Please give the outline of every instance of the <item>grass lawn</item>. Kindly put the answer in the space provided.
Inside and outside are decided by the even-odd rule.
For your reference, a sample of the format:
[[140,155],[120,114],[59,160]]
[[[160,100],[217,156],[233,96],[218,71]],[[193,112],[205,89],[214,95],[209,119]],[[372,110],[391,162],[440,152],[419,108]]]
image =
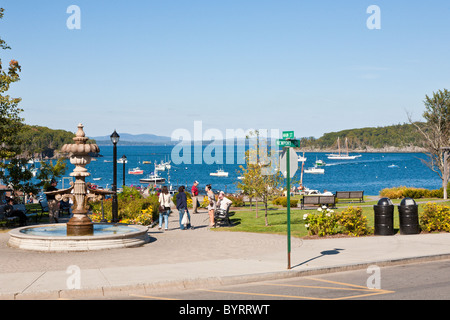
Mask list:
[[[258,211],[258,218],[256,218],[256,212],[254,207],[250,210],[246,208],[230,211],[234,213],[231,217],[232,227],[222,227],[213,229],[219,231],[252,232],[256,233],[287,234],[287,209],[277,206],[269,205],[268,216],[269,226],[265,226],[265,211],[260,203]],[[317,210],[301,210],[297,208],[291,208],[291,235],[295,237],[303,237],[308,236],[308,231],[305,226],[303,216],[305,213],[312,214]],[[361,206],[363,210],[363,214],[367,217],[368,225],[373,228],[374,226],[374,214],[373,205],[379,201],[369,201],[364,203],[342,203],[337,205],[337,209],[334,209],[335,212],[341,212],[350,206],[356,207]],[[395,206],[394,211],[394,229],[399,229],[399,219],[397,206],[402,200],[392,200]],[[433,202],[438,199],[421,199],[415,201],[419,202],[419,217],[423,209],[423,205],[428,202]],[[450,205],[450,201],[441,203],[446,205]]]

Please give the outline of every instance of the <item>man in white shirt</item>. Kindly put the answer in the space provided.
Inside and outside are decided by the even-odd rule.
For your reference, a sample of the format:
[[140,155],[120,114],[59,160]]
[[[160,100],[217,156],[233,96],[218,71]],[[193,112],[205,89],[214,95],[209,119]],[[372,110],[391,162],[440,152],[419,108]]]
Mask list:
[[218,202],[217,206],[218,208],[223,210],[227,210],[228,206],[231,205],[232,201],[225,197],[223,191],[220,191],[218,198]]

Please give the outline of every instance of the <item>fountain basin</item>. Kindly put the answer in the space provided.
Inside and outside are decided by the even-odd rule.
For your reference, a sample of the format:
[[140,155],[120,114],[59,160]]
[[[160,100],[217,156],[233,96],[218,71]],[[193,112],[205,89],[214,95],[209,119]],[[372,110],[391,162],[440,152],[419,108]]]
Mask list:
[[26,250],[50,252],[63,252],[90,251],[121,248],[137,247],[149,242],[148,227],[133,225],[94,224],[94,234],[85,236],[67,236],[67,224],[49,224],[47,225],[31,226],[14,229],[9,232],[10,238],[7,244],[12,247]]

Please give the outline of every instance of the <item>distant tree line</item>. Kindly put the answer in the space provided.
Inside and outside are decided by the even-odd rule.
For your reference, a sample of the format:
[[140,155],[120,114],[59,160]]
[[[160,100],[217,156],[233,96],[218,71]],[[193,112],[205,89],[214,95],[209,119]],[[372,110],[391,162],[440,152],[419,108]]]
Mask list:
[[44,158],[53,158],[55,155],[55,151],[59,150],[65,144],[73,143],[74,133],[63,130],[54,130],[46,127],[38,126],[24,125],[18,136],[22,143],[21,146],[23,156],[43,159]]
[[[400,124],[382,127],[378,127],[354,129],[345,130],[337,132],[326,133],[321,137],[317,139],[313,137],[301,138],[301,148],[330,149],[337,149],[337,139],[340,138],[342,149],[344,146],[345,137],[348,141],[349,150],[355,149],[359,150],[372,149],[381,149],[387,147],[395,147],[399,148],[410,147],[423,147],[423,138],[414,124]],[[419,127],[423,127],[425,123],[418,122],[414,123]]]

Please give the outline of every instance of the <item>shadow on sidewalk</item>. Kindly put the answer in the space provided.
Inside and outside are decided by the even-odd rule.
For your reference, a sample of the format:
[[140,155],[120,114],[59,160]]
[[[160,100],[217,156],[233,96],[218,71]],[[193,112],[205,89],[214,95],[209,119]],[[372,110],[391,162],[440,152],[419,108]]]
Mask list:
[[332,255],[336,255],[340,253],[340,251],[346,250],[344,249],[343,249],[336,248],[332,250],[327,250],[320,252],[320,255],[319,255],[301,263],[294,266],[292,268],[298,267],[303,265],[307,263],[325,256]]

